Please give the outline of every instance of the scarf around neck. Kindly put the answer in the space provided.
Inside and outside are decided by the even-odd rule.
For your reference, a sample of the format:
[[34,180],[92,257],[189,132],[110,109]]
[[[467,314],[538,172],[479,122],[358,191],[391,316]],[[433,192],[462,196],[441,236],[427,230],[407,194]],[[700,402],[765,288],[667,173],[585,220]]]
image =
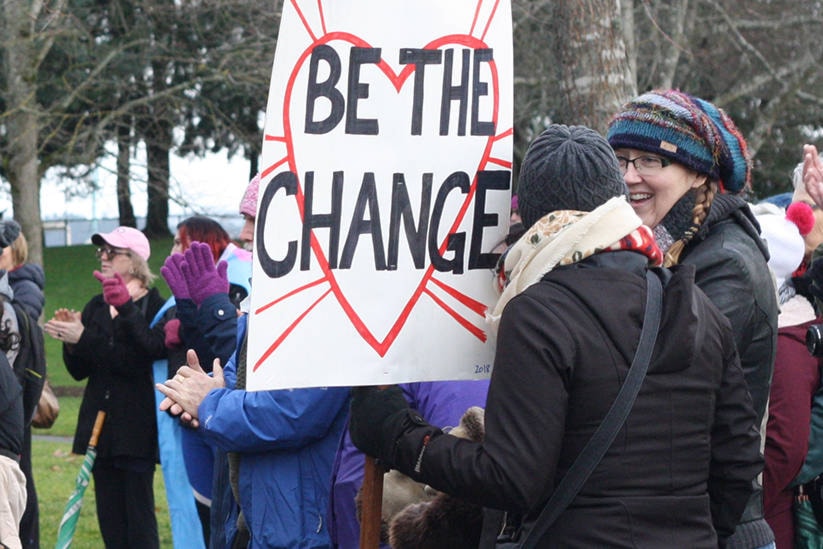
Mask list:
[[613,198],[591,212],[564,210],[551,212],[539,220],[514,244],[501,257],[497,269],[496,286],[500,295],[497,302],[486,315],[487,324],[495,335],[504,308],[511,299],[539,281],[546,274],[559,265],[567,265],[578,262],[596,253],[607,251],[630,250],[642,253],[648,257],[650,266],[662,265],[663,255],[656,243],[650,229],[644,225],[623,196]]

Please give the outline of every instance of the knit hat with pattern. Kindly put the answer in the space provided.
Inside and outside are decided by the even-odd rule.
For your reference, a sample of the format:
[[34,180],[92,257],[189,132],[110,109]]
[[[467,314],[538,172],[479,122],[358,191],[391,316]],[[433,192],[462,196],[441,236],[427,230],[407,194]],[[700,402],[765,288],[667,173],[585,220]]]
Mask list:
[[607,134],[608,141],[613,148],[630,148],[658,154],[719,182],[720,191],[737,194],[750,186],[751,165],[745,140],[731,119],[725,112],[709,102],[676,90],[656,90],[644,94],[629,102],[611,121]]
[[257,208],[258,194],[261,175],[260,175],[259,171],[250,181],[241,200],[239,208],[240,213],[247,215],[252,218],[255,218],[257,214]]
[[524,226],[528,228],[549,212],[561,210],[591,211],[615,196],[628,195],[628,190],[623,179],[614,153],[606,140],[594,130],[583,126],[570,126],[553,124],[531,142],[527,151],[520,170],[517,193],[519,210]]

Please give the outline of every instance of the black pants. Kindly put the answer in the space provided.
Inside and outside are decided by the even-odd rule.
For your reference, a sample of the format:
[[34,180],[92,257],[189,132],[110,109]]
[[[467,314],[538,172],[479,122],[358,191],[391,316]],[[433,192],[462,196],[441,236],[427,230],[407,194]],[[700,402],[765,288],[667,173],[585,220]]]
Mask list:
[[159,538],[154,506],[153,484],[154,470],[144,471],[127,470],[114,467],[110,462],[97,460],[93,469],[98,520],[102,537],[107,549],[159,549]]

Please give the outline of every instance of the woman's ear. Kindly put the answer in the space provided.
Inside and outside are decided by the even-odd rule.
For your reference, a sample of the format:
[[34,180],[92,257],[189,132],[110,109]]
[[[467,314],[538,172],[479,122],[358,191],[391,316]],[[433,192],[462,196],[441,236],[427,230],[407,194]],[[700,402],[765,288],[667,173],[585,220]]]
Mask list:
[[708,176],[700,174],[693,172],[693,182],[692,180],[691,188],[695,189],[700,187],[705,184],[708,180]]

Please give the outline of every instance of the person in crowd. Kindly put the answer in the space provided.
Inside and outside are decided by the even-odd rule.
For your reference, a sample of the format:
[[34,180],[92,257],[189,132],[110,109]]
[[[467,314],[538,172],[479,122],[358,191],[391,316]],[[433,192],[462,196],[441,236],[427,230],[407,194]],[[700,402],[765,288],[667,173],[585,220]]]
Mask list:
[[[665,253],[665,266],[683,264],[695,266],[695,282],[731,323],[737,350],[760,425],[765,414],[777,345],[777,304],[773,281],[767,263],[768,253],[748,204],[739,195],[749,189],[751,165],[745,140],[729,116],[709,102],[676,90],[654,90],[629,101],[610,123],[606,137],[617,155],[632,207],[647,226],[653,230],[657,243]],[[761,488],[756,480],[755,491],[727,547],[749,549],[773,546],[774,536],[763,517]]]
[[[178,367],[186,363],[186,349],[193,348],[202,357],[206,371],[211,371],[211,365],[216,357],[224,364],[236,349],[236,309],[225,307],[224,298],[210,299],[212,293],[228,293],[235,308],[250,292],[251,254],[231,242],[229,235],[218,222],[203,216],[192,216],[178,224],[173,247],[161,271],[173,294],[160,313],[175,316],[166,322],[166,343],[169,350],[168,367],[161,378],[155,377],[157,383],[174,376]],[[205,542],[210,539],[210,513],[214,475],[214,452],[195,431],[188,429],[180,430],[177,421],[168,425],[170,432],[161,429],[161,461],[167,483],[175,481],[176,468],[166,467],[178,459],[182,459],[190,487],[193,491]],[[191,294],[182,278],[183,252],[193,248],[195,257],[201,262],[226,263],[226,279],[202,280]],[[169,452],[182,449],[182,454],[162,456],[164,433],[167,438],[179,438],[178,444],[169,448]],[[165,422],[171,421],[168,415],[158,410],[158,427],[166,427]],[[205,275],[217,273],[211,270]]]
[[802,466],[808,450],[811,418],[811,401],[819,383],[819,359],[811,355],[806,348],[805,339],[808,326],[817,320],[810,300],[794,291],[791,276],[804,260],[804,237],[813,227],[815,219],[810,207],[803,202],[791,203],[788,210],[757,204],[753,208],[770,252],[769,265],[777,281],[779,306],[777,354],[770,394],[764,456],[763,492],[764,516],[774,533],[777,549],[791,549],[794,545],[795,534],[794,519],[795,479]]
[[[399,389],[355,388],[352,393],[350,431],[354,445],[391,467],[448,494],[533,521],[613,403],[632,362],[643,323],[648,269],[661,265],[663,257],[650,232],[626,201],[627,190],[611,148],[599,133],[582,126],[551,125],[529,145],[518,180],[519,207],[527,232],[506,254],[501,297],[486,317],[497,330],[497,345],[485,412],[485,440],[476,442],[446,436],[409,408]],[[660,331],[643,386],[620,433],[572,502],[537,543],[537,547],[716,547],[732,533],[762,465],[754,413],[727,321],[693,283],[694,268],[684,267],[671,271],[652,269],[664,285]]]
[[0,494],[0,547],[7,547],[11,549],[19,549],[23,547],[19,535],[20,522],[26,507],[26,481],[25,476],[19,465],[20,458],[23,448],[23,439],[24,423],[22,390],[5,355],[0,352]]
[[151,284],[154,278],[147,262],[150,256],[150,244],[142,231],[122,225],[109,233],[92,235],[92,242],[97,245],[101,268],[93,273],[102,284],[102,293],[93,297],[80,313],[58,308],[53,318],[44,323],[46,333],[62,342],[64,364],[74,379],[87,381],[80,407],[72,451],[80,455],[85,453],[97,412],[103,410],[107,415],[97,446],[97,456],[93,469],[97,512],[100,531],[106,547],[151,549],[160,546],[154,504],[153,480],[158,451],[152,371],[152,362],[166,356],[164,322],[159,322],[151,329],[148,325],[165,301]]
[[[220,546],[252,547],[329,547],[330,543],[326,519],[332,465],[345,422],[348,388],[324,388],[245,392],[246,326],[247,314],[239,319],[238,341],[243,342],[224,369],[215,361],[212,378],[201,369],[196,352],[188,351],[188,366],[181,367],[175,376],[157,387],[167,398],[160,406],[191,422],[209,443],[229,453],[231,470],[236,473],[237,482],[232,487],[240,507],[239,516],[231,515],[226,525],[226,541]],[[241,205],[241,211],[248,220],[241,235],[253,241],[258,179],[254,189],[254,208],[248,192]],[[189,290],[199,281],[195,278],[186,278]]]
[[[823,153],[819,153],[817,147],[812,144],[805,144],[803,148],[803,160],[794,168],[793,177],[794,194],[791,202],[803,201],[810,205],[815,211],[816,216],[822,215],[819,211],[823,206]],[[823,227],[815,227],[815,232],[820,242],[823,242]],[[810,252],[808,241],[807,243],[807,256]]]
[[[345,432],[336,456],[332,474],[332,487],[330,515],[330,529],[333,547],[341,549],[358,549],[360,540],[360,526],[354,503],[363,482],[364,474],[364,454],[357,449],[352,442],[349,433]],[[484,406],[488,387],[488,380],[481,381],[444,381],[401,384],[401,389],[410,406],[419,411],[433,424],[446,428],[457,426],[461,417],[471,406]]]
[[[13,293],[12,299],[29,317],[28,322],[17,322],[19,330],[28,327],[23,337],[38,338],[36,344],[42,352],[43,344],[43,331],[38,323],[45,303],[44,287],[45,283],[45,273],[40,265],[28,263],[28,248],[26,239],[18,223],[14,219],[0,220],[0,243],[6,241],[10,243],[0,252],[0,269],[8,274],[8,283]],[[40,397],[46,372],[45,355],[41,353],[22,355],[32,362],[28,364],[14,364],[15,371],[23,371],[21,376],[24,381],[24,414],[27,419],[24,431],[23,450],[20,465],[26,477],[27,504],[26,509],[20,524],[20,538],[25,549],[39,549],[39,507],[31,460],[31,415]],[[35,374],[26,376],[25,370]]]
[[[806,144],[803,148],[803,159],[796,166],[792,175],[793,191],[791,197],[791,203],[803,203],[812,208],[815,219],[815,224],[812,230],[804,236],[805,244],[805,253],[804,260],[795,272],[792,280],[792,284],[796,291],[810,300],[819,315],[823,306],[823,292],[816,290],[823,287],[823,261],[813,265],[815,259],[823,253],[823,210],[820,203],[817,203],[813,195],[823,200],[823,166],[823,159],[814,145]],[[821,282],[814,284],[814,278],[818,278]]]
[[803,160],[796,165],[792,175],[793,190],[790,203],[802,202],[810,206],[813,210],[816,221],[815,226],[805,237],[805,252],[804,261],[797,274],[801,276],[810,265],[812,254],[823,242],[823,190],[823,166],[823,156],[818,153],[815,146],[806,144],[803,149]]
[[0,257],[0,268],[7,271],[9,275],[9,282],[14,292],[14,298],[29,314],[34,322],[38,322],[42,314],[45,301],[44,289],[45,285],[45,274],[43,268],[39,265],[28,262],[28,247],[26,237],[15,220],[0,220],[0,232],[11,234],[16,232],[17,236],[13,239],[8,247],[4,248]]

